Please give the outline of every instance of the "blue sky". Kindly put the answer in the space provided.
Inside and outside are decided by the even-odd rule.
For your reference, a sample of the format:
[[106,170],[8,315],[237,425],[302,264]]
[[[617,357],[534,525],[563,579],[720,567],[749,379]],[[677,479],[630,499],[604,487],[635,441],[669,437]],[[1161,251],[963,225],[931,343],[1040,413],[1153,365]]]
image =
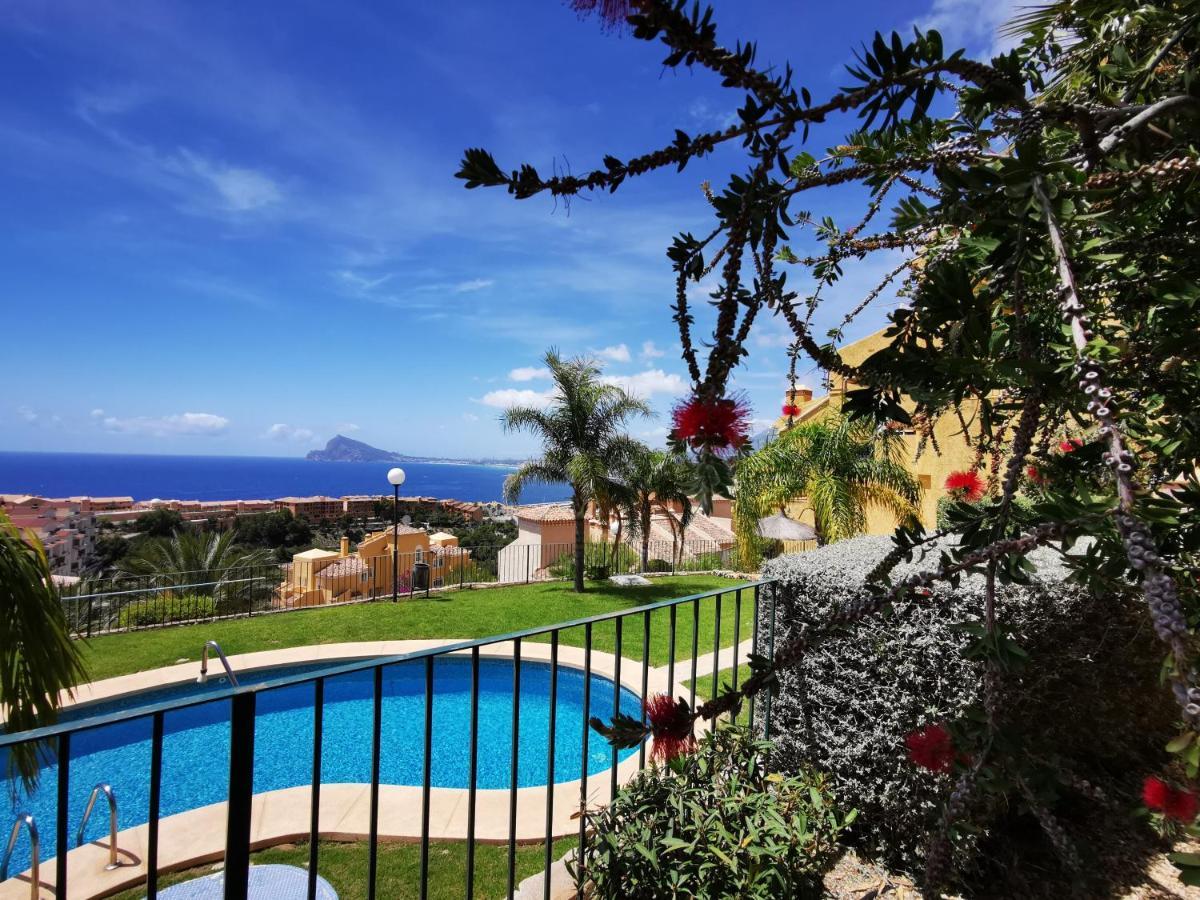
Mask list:
[[[674,285],[664,251],[674,232],[707,227],[701,180],[722,184],[734,157],[723,152],[679,175],[665,173],[631,182],[618,193],[556,208],[548,198],[514,202],[502,191],[465,191],[453,175],[464,147],[487,146],[507,168],[523,161],[584,171],[608,151],[625,158],[670,140],[675,126],[696,133],[725,123],[740,100],[705,72],[663,72],[661,46],[604,33],[559,2],[339,3],[138,2],[134,0],[8,0],[0,12],[0,221],[0,302],[6,334],[0,400],[0,449],[298,456],[340,431],[381,447],[417,454],[514,456],[533,449],[529,439],[500,432],[499,408],[545,390],[538,360],[547,347],[598,356],[609,376],[647,397],[661,414],[687,387],[669,308]],[[975,1],[805,3],[728,0],[715,3],[724,43],[757,38],[762,62],[790,62],[818,98],[848,81],[841,67],[872,32],[932,23],[953,43],[986,50],[1006,5]],[[763,420],[777,416],[786,370],[781,323],[767,319],[752,337],[752,357],[735,378]],[[850,304],[888,264],[884,259],[850,273],[836,297]],[[653,444],[666,434],[662,415],[632,429]],[[825,212],[854,216],[854,196],[830,197]],[[817,151],[842,136],[840,124],[810,141]],[[885,305],[849,337],[878,328]]]

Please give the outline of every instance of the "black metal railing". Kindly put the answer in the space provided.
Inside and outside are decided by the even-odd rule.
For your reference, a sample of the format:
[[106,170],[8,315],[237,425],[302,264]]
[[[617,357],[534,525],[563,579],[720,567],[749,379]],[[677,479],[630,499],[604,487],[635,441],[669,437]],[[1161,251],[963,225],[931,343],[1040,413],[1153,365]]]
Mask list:
[[[164,626],[253,616],[261,613],[488,586],[570,580],[575,573],[574,543],[514,543],[508,545],[437,548],[365,557],[328,555],[325,559],[151,574],[116,573],[91,577],[60,591],[71,632],[84,637]],[[586,543],[583,565],[586,577],[600,579],[619,574],[692,574],[733,569],[737,553],[729,544],[706,540],[650,541],[643,566],[641,545]]]
[[[431,804],[435,769],[444,776],[438,757],[466,746],[466,829],[466,864],[461,873],[462,895],[471,899],[477,888],[478,804],[481,790],[507,791],[506,896],[512,896],[518,880],[518,840],[518,813],[522,785],[522,752],[545,753],[544,835],[544,863],[548,871],[556,856],[555,842],[568,840],[561,821],[556,825],[555,789],[577,774],[558,765],[566,720],[560,692],[564,676],[581,675],[581,729],[568,736],[580,740],[578,806],[594,807],[593,787],[610,800],[619,788],[618,765],[631,756],[598,749],[587,723],[592,715],[607,719],[617,710],[640,715],[653,669],[666,668],[665,681],[674,692],[677,664],[688,667],[690,696],[711,688],[699,666],[698,649],[712,639],[713,692],[721,670],[735,673],[748,656],[738,643],[748,633],[749,652],[773,657],[775,582],[758,581],[547,626],[388,657],[337,664],[297,674],[259,673],[259,680],[135,708],[125,708],[32,731],[0,736],[0,757],[31,741],[54,755],[36,792],[21,798],[40,818],[44,857],[54,859],[55,896],[67,896],[69,878],[72,896],[88,895],[80,850],[68,855],[68,824],[81,805],[75,786],[90,787],[91,747],[118,748],[130,771],[114,772],[110,780],[122,800],[123,828],[146,823],[145,888],[150,900],[157,896],[163,831],[172,828],[180,792],[166,771],[196,771],[227,757],[226,824],[222,846],[225,900],[245,900],[248,890],[257,760],[304,755],[308,744],[301,730],[292,730],[290,747],[255,746],[264,720],[286,695],[311,708],[311,769],[302,758],[303,781],[291,787],[309,787],[307,897],[316,898],[321,867],[322,785],[339,784],[340,774],[326,771],[365,737],[330,726],[330,716],[340,714],[331,690],[343,701],[351,682],[364,705],[369,698],[369,801],[366,869],[358,874],[368,899],[379,896],[381,787],[397,753],[396,733],[420,734],[420,815],[419,838],[419,897],[427,898],[430,884]],[[511,669],[511,714],[507,741],[492,741],[488,753],[508,751],[506,784],[492,758],[488,788],[480,788],[481,651],[489,651],[485,663]],[[400,671],[420,682],[408,694],[421,693],[420,728],[384,728],[385,698]],[[190,711],[229,728],[226,748],[180,743],[163,749],[169,738],[186,731],[179,716]],[[535,664],[549,669],[547,720],[534,729],[521,704],[524,670]],[[466,742],[434,727],[438,705],[450,707],[455,720],[467,709]],[[770,694],[748,709],[751,727],[769,734]],[[117,736],[130,740],[149,740],[148,763],[143,768]],[[596,693],[595,678],[612,680],[612,700]],[[595,665],[600,651],[613,654],[612,668],[601,672]],[[581,848],[593,837],[581,815],[577,838]],[[130,809],[129,796],[148,796],[144,814]],[[449,684],[458,666],[469,665],[469,678]],[[641,666],[640,677],[622,678],[622,666]],[[181,747],[191,747],[188,759],[169,759]],[[562,651],[575,647],[574,662],[563,663]],[[550,878],[543,877],[543,897],[550,897]],[[639,768],[647,760],[644,746],[636,755]],[[295,829],[279,839],[295,841]],[[470,701],[460,700],[463,682]],[[450,689],[439,694],[439,679]],[[270,843],[260,832],[257,845]],[[165,796],[174,804],[164,811]]]

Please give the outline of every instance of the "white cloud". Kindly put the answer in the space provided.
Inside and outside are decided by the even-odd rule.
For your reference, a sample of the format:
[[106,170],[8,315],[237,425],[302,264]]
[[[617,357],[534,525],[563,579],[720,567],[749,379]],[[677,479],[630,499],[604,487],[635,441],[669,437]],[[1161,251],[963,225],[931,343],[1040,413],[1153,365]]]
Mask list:
[[631,361],[631,354],[628,347],[624,342],[618,345],[605,347],[601,349],[590,351],[596,356],[604,360],[612,362],[626,363]]
[[605,376],[601,379],[607,383],[619,386],[634,395],[643,398],[650,398],[656,395],[678,396],[688,392],[688,386],[679,375],[665,372],[661,369],[649,369],[636,374],[619,376],[615,375]]
[[664,357],[665,351],[658,348],[654,341],[648,340],[643,342],[639,356],[644,361],[648,361],[652,359]]
[[454,293],[466,293],[481,290],[490,287],[495,283],[493,279],[488,279],[478,278],[459,282],[453,286]]
[[344,269],[335,272],[334,276],[344,283],[358,290],[368,291],[380,286],[387,282],[394,276],[391,272],[375,278],[359,274],[351,270]]
[[274,180],[257,170],[212,161],[183,148],[178,157],[183,166],[217,192],[228,209],[235,211],[248,211],[277,203],[282,200],[282,192]]
[[38,422],[40,417],[36,411],[27,406],[23,405],[17,408],[17,414],[23,421],[29,424],[34,424]]
[[520,382],[525,382],[538,379],[549,378],[550,374],[549,370],[544,367],[518,367],[510,371],[508,376],[510,380]]
[[361,430],[358,424],[351,422],[345,422],[337,425],[337,431],[342,434],[353,433]]
[[106,431],[136,434],[147,434],[155,436],[189,435],[210,436],[221,434],[227,430],[230,420],[222,416],[209,413],[185,412],[185,413],[156,417],[121,417],[105,415],[95,416]]
[[487,406],[504,409],[514,406],[524,406],[543,407],[547,405],[554,396],[554,390],[536,391],[529,389],[506,388],[493,391],[487,393],[476,401]]
[[923,30],[936,29],[942,34],[948,52],[963,46],[973,53],[981,52],[993,55],[1009,50],[1017,44],[1014,38],[1000,35],[999,30],[1017,14],[1025,3],[1017,0],[934,0],[928,13],[915,23]]
[[313,430],[281,423],[275,423],[268,428],[265,436],[270,439],[278,441],[288,441],[307,442],[312,440],[315,436]]
[[462,419],[467,422],[477,422],[481,419],[479,416],[473,413],[469,412],[464,412],[462,415]]

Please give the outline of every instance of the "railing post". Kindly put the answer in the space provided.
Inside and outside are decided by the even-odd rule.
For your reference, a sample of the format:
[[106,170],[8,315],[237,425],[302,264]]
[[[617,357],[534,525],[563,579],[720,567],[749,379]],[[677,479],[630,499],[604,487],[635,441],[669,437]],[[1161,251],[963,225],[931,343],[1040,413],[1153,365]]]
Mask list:
[[225,854],[225,881],[224,900],[247,900],[250,858],[256,695],[253,691],[234,695],[232,700],[228,805]]
[[[771,587],[770,618],[768,636],[769,660],[774,663],[775,653],[775,627],[777,592],[777,584],[773,582]],[[769,741],[771,732],[771,713],[773,689],[768,684],[764,707],[764,739]]]

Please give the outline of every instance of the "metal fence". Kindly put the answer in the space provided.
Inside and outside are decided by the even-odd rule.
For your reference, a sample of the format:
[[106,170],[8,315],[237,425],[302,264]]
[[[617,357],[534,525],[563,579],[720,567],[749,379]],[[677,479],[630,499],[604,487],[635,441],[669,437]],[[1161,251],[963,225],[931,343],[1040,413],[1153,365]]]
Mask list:
[[[312,559],[295,558],[288,563],[149,574],[118,573],[87,578],[61,592],[71,632],[83,636],[249,616],[270,612],[418,595],[500,584],[525,584],[574,578],[574,543],[531,544],[514,543],[504,546],[447,547],[367,557],[330,555]],[[679,574],[729,570],[735,562],[735,550],[715,541],[688,541],[678,542],[650,541],[643,566],[641,545],[589,543],[584,546],[584,575],[593,580],[619,574]]]
[[[117,796],[146,796],[144,811],[121,821],[122,829],[143,824],[145,889],[150,900],[157,896],[160,866],[180,865],[180,860],[162,859],[163,838],[180,825],[163,801],[178,789],[164,778],[164,740],[180,730],[177,713],[204,708],[210,720],[228,724],[227,746],[192,747],[186,765],[226,781],[224,827],[208,837],[223,861],[225,900],[247,899],[253,835],[255,850],[276,840],[251,820],[269,807],[254,805],[256,764],[282,748],[256,746],[256,735],[281,692],[299,693],[306,723],[290,732],[290,754],[301,757],[302,780],[288,801],[293,809],[307,805],[306,826],[278,840],[307,842],[307,898],[316,899],[322,866],[321,836],[346,838],[344,825],[322,826],[322,802],[338,785],[322,768],[349,750],[350,737],[327,726],[336,711],[327,699],[348,679],[359,679],[361,703],[369,705],[369,740],[353,740],[369,753],[365,823],[366,859],[359,873],[339,867],[339,878],[353,878],[369,900],[380,896],[380,817],[397,813],[381,799],[381,773],[392,765],[399,730],[420,739],[420,782],[412,784],[413,841],[419,841],[418,897],[429,896],[431,815],[446,819],[444,789],[433,786],[434,759],[447,753],[446,713],[434,712],[464,692],[470,701],[453,707],[452,715],[465,717],[465,783],[451,801],[465,806],[465,864],[460,871],[462,896],[473,898],[478,887],[499,896],[500,883],[479,884],[476,850],[485,839],[506,849],[504,896],[512,897],[518,882],[517,847],[531,836],[518,836],[518,809],[525,833],[534,822],[547,870],[557,857],[555,840],[585,846],[594,838],[581,815],[568,836],[556,822],[556,789],[577,810],[605,805],[635,768],[628,764],[618,779],[619,752],[608,753],[586,724],[591,714],[607,719],[615,709],[639,716],[652,681],[689,694],[694,705],[698,685],[708,697],[717,691],[719,672],[736,685],[738,666],[751,653],[774,656],[775,583],[760,581],[543,627],[394,656],[343,664],[150,705],[0,737],[0,756],[33,741],[53,755],[36,792],[22,800],[41,812],[27,822],[42,832],[42,875],[53,873],[54,895],[91,896],[88,884],[108,858],[81,850],[64,852],[90,786],[88,749],[98,744],[111,749],[120,728],[150,741],[147,765],[125,762],[113,776]],[[500,663],[511,690],[511,720],[503,727],[510,743],[499,788],[480,788],[480,654],[489,666]],[[410,728],[383,727],[385,687],[401,669],[410,674],[409,694],[424,697]],[[548,714],[543,728],[533,729],[522,715],[522,680],[540,677],[534,666],[548,669]],[[522,794],[517,773],[523,749],[531,747],[545,755],[544,794]],[[560,682],[570,670],[582,678],[582,717],[568,735],[559,699]],[[770,693],[748,710],[752,727],[770,736]],[[578,772],[555,767],[560,742],[580,742]],[[483,832],[477,809],[485,799],[494,818],[501,807],[507,833]],[[593,679],[597,671],[611,681],[612,697],[597,694]],[[467,667],[467,674],[450,687],[449,663]],[[600,751],[607,770],[594,771],[589,743]],[[498,772],[495,743],[485,747],[490,772]],[[647,747],[634,751],[637,769],[646,764]],[[711,646],[711,674],[697,667]],[[550,898],[550,878],[543,878],[542,897]],[[207,839],[189,829],[189,842]]]

